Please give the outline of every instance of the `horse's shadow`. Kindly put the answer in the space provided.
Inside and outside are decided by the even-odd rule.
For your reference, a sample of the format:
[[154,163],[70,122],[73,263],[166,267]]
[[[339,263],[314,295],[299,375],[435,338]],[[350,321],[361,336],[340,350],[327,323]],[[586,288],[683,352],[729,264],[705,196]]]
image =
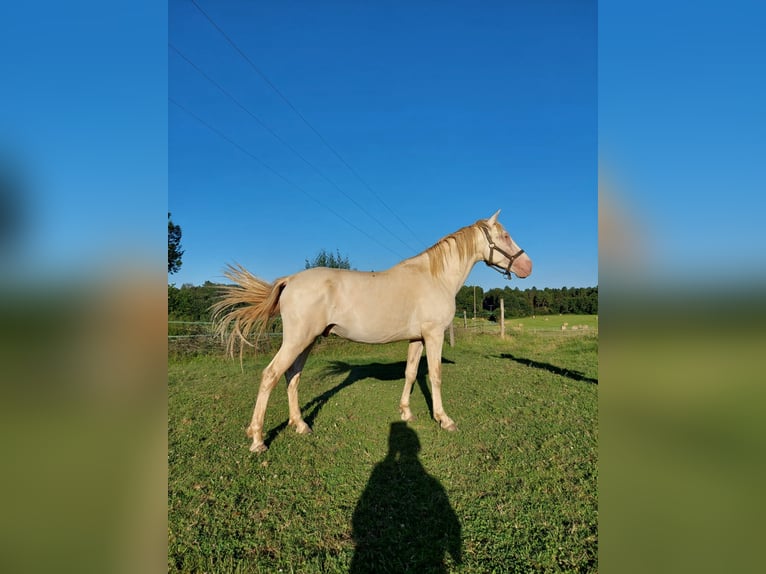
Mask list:
[[[344,361],[334,360],[322,371],[320,376],[337,376],[346,373],[346,377],[338,384],[314,398],[301,407],[304,421],[312,428],[319,412],[330,399],[344,389],[362,380],[371,378],[383,381],[401,381],[403,386],[406,366],[406,361],[401,361],[390,363],[371,363],[359,365],[353,364]],[[426,356],[420,358],[416,380],[417,384],[425,399],[431,417],[433,417],[433,403],[426,376],[428,371]],[[288,425],[288,420],[286,420],[268,432],[265,442],[268,446]],[[451,360],[442,358],[442,364],[455,364]]]
[[526,366],[544,370],[577,381],[587,382],[593,384],[598,384],[598,379],[589,377],[582,372],[564,368],[549,363],[541,362],[526,358],[518,357],[510,353],[501,353],[500,358],[509,359]]

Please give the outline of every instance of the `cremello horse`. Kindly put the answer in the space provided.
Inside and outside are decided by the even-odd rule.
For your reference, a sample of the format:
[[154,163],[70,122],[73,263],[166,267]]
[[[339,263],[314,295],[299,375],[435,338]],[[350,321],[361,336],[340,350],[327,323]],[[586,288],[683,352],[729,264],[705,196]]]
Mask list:
[[522,279],[531,273],[533,263],[497,220],[499,211],[490,218],[478,221],[447,236],[425,251],[383,272],[363,272],[317,267],[278,279],[270,284],[255,277],[241,267],[229,267],[225,275],[236,284],[223,288],[223,297],[212,307],[217,333],[225,340],[231,354],[236,342],[250,344],[246,338],[253,331],[261,335],[273,317],[281,313],[283,329],[283,344],[263,372],[252,419],[246,433],[252,439],[251,452],[262,452],[268,448],[263,439],[263,425],[269,395],[284,373],[288,384],[289,422],[301,434],[312,432],[301,416],[297,392],[302,369],[317,337],[331,333],[350,340],[367,343],[384,343],[402,340],[409,341],[404,387],[400,403],[401,418],[406,422],[413,419],[410,407],[410,393],[417,374],[419,361],[425,344],[432,394],[433,416],[445,430],[456,430],[456,425],[443,408],[441,392],[441,357],[444,334],[455,314],[455,296],[476,263],[482,260],[501,271],[510,279],[512,272]]

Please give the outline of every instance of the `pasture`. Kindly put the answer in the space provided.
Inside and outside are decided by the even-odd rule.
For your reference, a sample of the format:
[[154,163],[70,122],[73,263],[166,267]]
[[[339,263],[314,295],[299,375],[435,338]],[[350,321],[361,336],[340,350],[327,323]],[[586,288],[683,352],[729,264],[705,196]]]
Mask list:
[[[287,426],[288,410],[285,384],[281,383],[271,395],[263,432],[270,450],[260,455],[249,453],[245,428],[250,420],[261,372],[271,355],[245,356],[242,372],[239,361],[215,355],[169,356],[168,487],[168,570],[186,572],[593,572],[597,570],[597,452],[598,338],[595,317],[558,316],[545,321],[539,318],[508,322],[505,341],[493,335],[456,329],[457,346],[443,348],[444,407],[458,425],[458,432],[445,432],[432,418],[424,356],[410,402],[416,421],[407,424],[400,422],[398,406],[404,380],[407,342],[368,346],[332,338],[321,340],[308,360],[300,385],[300,405],[313,434],[302,436]],[[592,325],[589,329],[560,331],[562,323]],[[537,332],[529,328],[539,322],[552,330]]]

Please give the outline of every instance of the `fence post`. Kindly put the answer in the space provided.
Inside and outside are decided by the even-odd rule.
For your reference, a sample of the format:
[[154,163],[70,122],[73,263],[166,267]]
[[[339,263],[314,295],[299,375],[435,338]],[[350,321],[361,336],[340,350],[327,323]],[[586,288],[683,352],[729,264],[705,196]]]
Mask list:
[[467,328],[467,313],[465,309],[464,310],[463,314],[464,316],[464,328]]
[[500,331],[501,339],[505,339],[505,332],[504,309],[504,299],[500,298]]
[[450,347],[454,347],[454,322],[451,322],[449,328],[449,341]]

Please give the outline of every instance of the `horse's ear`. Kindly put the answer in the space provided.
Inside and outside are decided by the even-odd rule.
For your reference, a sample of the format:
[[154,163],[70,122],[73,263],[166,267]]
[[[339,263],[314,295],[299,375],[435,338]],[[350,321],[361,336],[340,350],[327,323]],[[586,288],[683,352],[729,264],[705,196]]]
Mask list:
[[497,212],[490,217],[487,221],[488,225],[493,225],[496,223],[498,215],[499,215],[501,210],[498,210]]

